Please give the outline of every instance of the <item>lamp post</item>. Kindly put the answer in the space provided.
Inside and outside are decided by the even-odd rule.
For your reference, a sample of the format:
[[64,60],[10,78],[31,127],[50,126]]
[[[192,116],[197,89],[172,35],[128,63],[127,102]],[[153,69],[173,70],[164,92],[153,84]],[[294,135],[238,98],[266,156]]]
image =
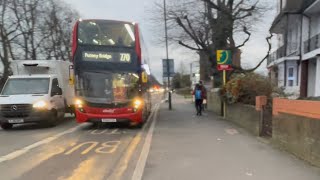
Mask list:
[[169,106],[169,110],[172,110],[172,105],[171,90],[170,75],[169,58],[168,43],[168,39],[167,22],[167,17],[166,4],[166,0],[164,0],[164,14],[165,30],[165,34],[166,50],[166,54],[167,64],[168,80],[168,89],[169,87],[168,96]]
[[199,63],[199,61],[194,61],[190,63],[190,80],[194,79],[192,78],[193,76],[193,64],[195,63]]
[[[193,64],[195,63],[199,63],[199,61],[194,61],[190,63],[190,77],[191,85],[191,89],[193,89],[195,85],[194,82],[194,81],[196,78],[196,73],[194,77],[193,70]],[[192,99],[192,102],[194,102],[194,96]]]

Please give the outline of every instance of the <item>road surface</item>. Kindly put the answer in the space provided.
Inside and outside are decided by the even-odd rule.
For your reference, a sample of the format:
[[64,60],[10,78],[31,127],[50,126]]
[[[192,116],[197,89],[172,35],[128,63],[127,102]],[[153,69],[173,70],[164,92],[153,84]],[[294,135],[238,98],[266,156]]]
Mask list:
[[0,130],[0,164],[1,180],[106,180],[181,180],[205,179],[228,180],[302,180],[320,180],[320,170],[286,153],[273,148],[268,144],[262,142],[253,136],[207,111],[203,117],[196,117],[194,107],[190,100],[186,100],[180,96],[173,96],[173,111],[168,111],[168,103],[161,103],[161,95],[154,96],[153,112],[143,129],[133,129],[123,125],[112,125],[96,127],[89,124],[78,125],[72,117],[67,118],[56,127],[52,128],[47,128],[36,125],[27,125],[19,126],[9,131]]

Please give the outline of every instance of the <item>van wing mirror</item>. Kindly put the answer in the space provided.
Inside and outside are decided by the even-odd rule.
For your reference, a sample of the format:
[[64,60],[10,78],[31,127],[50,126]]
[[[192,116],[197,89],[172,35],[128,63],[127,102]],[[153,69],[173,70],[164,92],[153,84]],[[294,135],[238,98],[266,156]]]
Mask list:
[[69,85],[74,85],[74,67],[75,66],[71,65],[69,67]]

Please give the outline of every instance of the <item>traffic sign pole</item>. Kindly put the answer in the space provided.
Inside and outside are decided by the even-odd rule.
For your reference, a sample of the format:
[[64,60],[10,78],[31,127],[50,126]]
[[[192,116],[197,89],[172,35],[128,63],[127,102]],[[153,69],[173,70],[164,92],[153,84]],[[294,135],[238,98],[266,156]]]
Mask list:
[[[230,50],[217,50],[217,68],[219,71],[223,71],[223,76],[222,78],[223,82],[223,86],[226,86],[227,80],[227,71],[233,70],[232,69],[232,55]],[[226,103],[224,100],[221,105],[223,110],[222,109],[223,117],[226,118]]]
[[172,110],[172,104],[171,91],[170,74],[169,60],[168,43],[168,38],[167,21],[167,17],[166,4],[166,0],[163,1],[164,5],[164,14],[165,28],[165,32],[166,48],[167,63],[168,81],[168,89],[169,87],[168,96],[169,106],[169,110]]
[[[225,86],[227,82],[227,75],[226,70],[223,70],[223,86]],[[223,114],[225,120],[226,118],[226,103],[224,100],[223,105]]]

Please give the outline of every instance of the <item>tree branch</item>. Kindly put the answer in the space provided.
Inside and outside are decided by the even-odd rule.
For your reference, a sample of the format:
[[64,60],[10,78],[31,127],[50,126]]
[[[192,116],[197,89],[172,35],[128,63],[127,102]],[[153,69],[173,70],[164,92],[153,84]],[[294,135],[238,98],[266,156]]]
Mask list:
[[256,3],[250,7],[248,8],[239,8],[238,11],[237,10],[234,15],[235,19],[241,12],[250,12],[250,13],[255,10],[257,5],[259,1],[256,1]]
[[247,27],[243,27],[243,32],[247,34],[248,36],[244,42],[236,47],[234,48],[236,49],[240,48],[244,46],[245,46],[245,44],[249,41],[251,37],[251,33],[248,31]]
[[253,13],[249,12],[244,15],[239,17],[235,17],[234,20],[238,20],[247,18],[248,17],[252,16],[252,14]]
[[201,42],[198,38],[198,37],[192,34],[185,26],[182,22],[180,18],[178,16],[176,20],[176,21],[178,25],[182,28],[183,28],[184,31],[189,35],[192,40],[194,40],[196,44],[197,44],[203,48],[205,48],[205,45],[202,43]]
[[183,41],[179,41],[178,43],[183,46],[189,49],[197,51],[203,51],[203,49],[197,48],[195,48],[182,42]]
[[237,10],[244,2],[244,0],[240,0],[236,5],[233,10]]
[[271,52],[272,46],[270,41],[273,36],[270,32],[270,36],[266,38],[266,40],[268,44],[268,50],[267,54],[255,67],[251,69],[247,69],[247,70],[237,67],[233,67],[235,71],[233,72],[238,73],[245,73],[252,72],[259,68],[262,64],[269,56]]

